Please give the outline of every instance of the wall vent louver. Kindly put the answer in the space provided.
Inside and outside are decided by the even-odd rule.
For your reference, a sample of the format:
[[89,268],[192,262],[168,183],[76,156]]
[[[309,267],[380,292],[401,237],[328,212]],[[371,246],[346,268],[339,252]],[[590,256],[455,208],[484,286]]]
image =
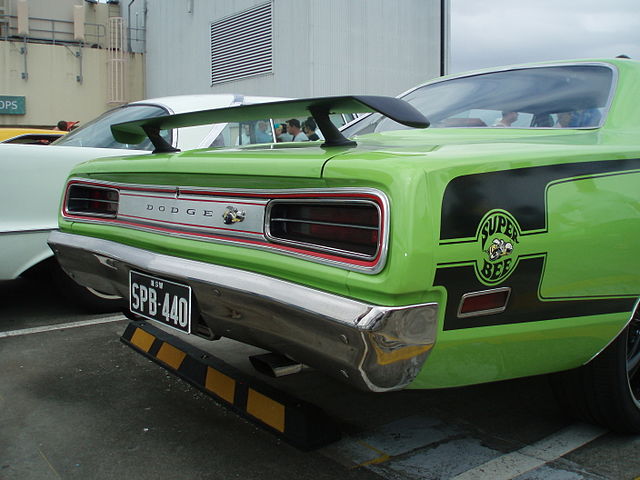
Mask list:
[[249,77],[273,72],[273,11],[272,2],[268,2],[212,23],[211,28],[211,85]]

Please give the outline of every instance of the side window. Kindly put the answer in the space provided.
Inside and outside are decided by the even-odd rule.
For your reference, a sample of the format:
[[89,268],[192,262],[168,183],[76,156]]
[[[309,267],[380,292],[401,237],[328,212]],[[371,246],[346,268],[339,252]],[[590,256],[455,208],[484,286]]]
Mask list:
[[329,116],[329,117],[332,123],[338,128],[339,128],[346,124],[347,122],[342,114],[333,114]]
[[227,147],[253,144],[270,143],[274,143],[273,131],[270,119],[245,122],[232,122],[227,124],[222,131],[211,144],[210,147]]

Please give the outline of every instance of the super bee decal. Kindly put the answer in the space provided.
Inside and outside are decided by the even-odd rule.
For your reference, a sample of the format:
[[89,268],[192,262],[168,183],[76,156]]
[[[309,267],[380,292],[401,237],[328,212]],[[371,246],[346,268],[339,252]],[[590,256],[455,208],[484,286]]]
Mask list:
[[481,281],[488,285],[494,285],[500,283],[509,277],[516,267],[518,258],[514,253],[514,246],[519,243],[520,233],[520,228],[515,218],[507,212],[502,210],[494,210],[486,214],[478,227],[477,236],[479,247],[479,255],[476,262],[476,274]]
[[[637,298],[638,293],[627,293],[587,296],[544,297],[541,292],[550,248],[548,231],[547,190],[554,184],[577,181],[588,176],[594,177],[613,175],[617,172],[631,172],[640,168],[640,159],[627,159],[524,168],[457,177],[448,184],[443,195],[439,252],[440,256],[435,275],[435,285],[442,286],[447,290],[444,325],[445,330],[549,320],[589,315],[630,312]],[[512,290],[506,310],[499,313],[462,318],[458,311],[461,299],[470,293],[486,291],[488,287],[507,287]]]

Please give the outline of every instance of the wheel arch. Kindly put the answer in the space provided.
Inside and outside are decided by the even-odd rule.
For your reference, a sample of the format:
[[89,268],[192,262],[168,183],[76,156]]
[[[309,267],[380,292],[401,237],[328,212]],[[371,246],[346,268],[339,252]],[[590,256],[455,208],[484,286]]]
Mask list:
[[637,297],[634,306],[625,322],[621,327],[603,347],[584,363],[584,366],[588,364],[596,358],[612,344],[629,325],[633,318],[636,313],[640,308],[640,297]]

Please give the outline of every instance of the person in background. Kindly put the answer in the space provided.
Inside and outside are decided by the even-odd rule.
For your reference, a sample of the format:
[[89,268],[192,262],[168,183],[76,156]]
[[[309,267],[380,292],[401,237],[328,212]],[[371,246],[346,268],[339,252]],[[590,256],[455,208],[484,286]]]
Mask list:
[[302,127],[303,131],[310,141],[315,141],[321,138],[316,134],[315,129],[316,131],[317,126],[313,118],[309,117],[303,124]]
[[274,142],[270,131],[269,130],[269,123],[266,121],[257,121],[257,128],[255,133],[256,139],[256,143],[269,143]]
[[538,128],[548,128],[554,126],[554,121],[550,114],[546,113],[541,113],[535,115],[532,120],[531,127]]
[[557,114],[557,121],[555,125],[556,128],[568,128],[574,126],[572,125],[573,119],[573,112],[561,112]]
[[280,123],[276,124],[275,125],[276,141],[279,142],[287,142],[292,141],[293,137],[286,131],[286,124]]
[[588,108],[590,109],[585,109],[575,112],[572,122],[570,126],[575,127],[593,127],[598,126],[601,120],[602,116],[598,108]]
[[287,121],[287,129],[288,133],[292,135],[294,143],[295,142],[308,141],[308,139],[304,132],[302,132],[301,127],[300,121],[294,118]]
[[510,127],[518,118],[518,113],[514,111],[502,111],[502,117],[497,123],[492,126],[496,127]]
[[52,129],[55,130],[64,131],[68,131],[68,124],[66,121],[62,120],[58,121],[56,126]]

